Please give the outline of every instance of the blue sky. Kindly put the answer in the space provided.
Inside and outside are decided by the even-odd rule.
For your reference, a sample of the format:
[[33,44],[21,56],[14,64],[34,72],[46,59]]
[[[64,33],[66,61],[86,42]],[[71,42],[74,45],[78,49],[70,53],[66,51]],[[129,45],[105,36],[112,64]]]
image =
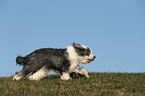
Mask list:
[[0,0],[0,46],[1,44],[0,51],[0,76],[9,76],[14,75],[15,72],[21,70],[23,66],[16,66],[15,57],[16,59],[17,54],[21,54],[24,56],[39,48],[45,48],[49,47],[56,48],[64,48],[74,42],[84,44],[93,49],[94,53],[98,58],[94,61],[86,65],[80,64],[80,65],[85,67],[89,72],[145,72],[145,5],[145,0]]

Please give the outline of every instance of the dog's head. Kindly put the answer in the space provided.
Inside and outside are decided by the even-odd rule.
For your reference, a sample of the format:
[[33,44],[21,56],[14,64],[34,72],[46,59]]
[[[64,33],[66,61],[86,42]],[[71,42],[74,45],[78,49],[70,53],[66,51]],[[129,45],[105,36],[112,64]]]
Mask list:
[[72,45],[74,48],[79,57],[81,63],[85,64],[89,63],[95,59],[96,57],[93,53],[92,49],[91,49],[86,46],[82,44],[78,44],[74,43]]

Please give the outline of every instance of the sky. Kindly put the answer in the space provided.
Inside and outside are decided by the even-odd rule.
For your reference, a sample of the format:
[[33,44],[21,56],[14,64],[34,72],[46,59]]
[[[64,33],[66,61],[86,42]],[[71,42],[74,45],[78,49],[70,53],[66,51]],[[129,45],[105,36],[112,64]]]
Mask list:
[[11,76],[22,69],[22,66],[18,66],[15,61],[17,54],[22,54],[22,56],[25,56],[37,49],[44,48],[64,48],[70,45],[74,42],[85,45],[92,49],[94,54],[98,57],[94,61],[88,64],[80,64],[80,68],[82,66],[86,68],[90,72],[125,72],[132,73],[145,72],[145,0],[1,0],[0,3],[0,67],[0,77]]

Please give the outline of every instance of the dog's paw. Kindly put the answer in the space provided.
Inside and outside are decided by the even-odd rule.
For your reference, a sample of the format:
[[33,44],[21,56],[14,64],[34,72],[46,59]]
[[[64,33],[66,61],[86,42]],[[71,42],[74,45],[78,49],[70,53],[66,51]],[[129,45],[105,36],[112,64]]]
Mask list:
[[61,77],[62,80],[67,80],[71,79],[70,74],[69,76],[69,72],[63,72],[63,73]]
[[23,77],[22,76],[16,75],[13,77],[13,81],[18,80],[19,80]]

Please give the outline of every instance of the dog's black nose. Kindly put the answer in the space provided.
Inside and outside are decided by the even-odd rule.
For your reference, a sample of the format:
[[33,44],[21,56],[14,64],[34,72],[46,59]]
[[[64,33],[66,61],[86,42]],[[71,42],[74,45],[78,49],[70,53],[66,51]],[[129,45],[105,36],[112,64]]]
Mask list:
[[97,56],[94,56],[94,60],[96,57]]

